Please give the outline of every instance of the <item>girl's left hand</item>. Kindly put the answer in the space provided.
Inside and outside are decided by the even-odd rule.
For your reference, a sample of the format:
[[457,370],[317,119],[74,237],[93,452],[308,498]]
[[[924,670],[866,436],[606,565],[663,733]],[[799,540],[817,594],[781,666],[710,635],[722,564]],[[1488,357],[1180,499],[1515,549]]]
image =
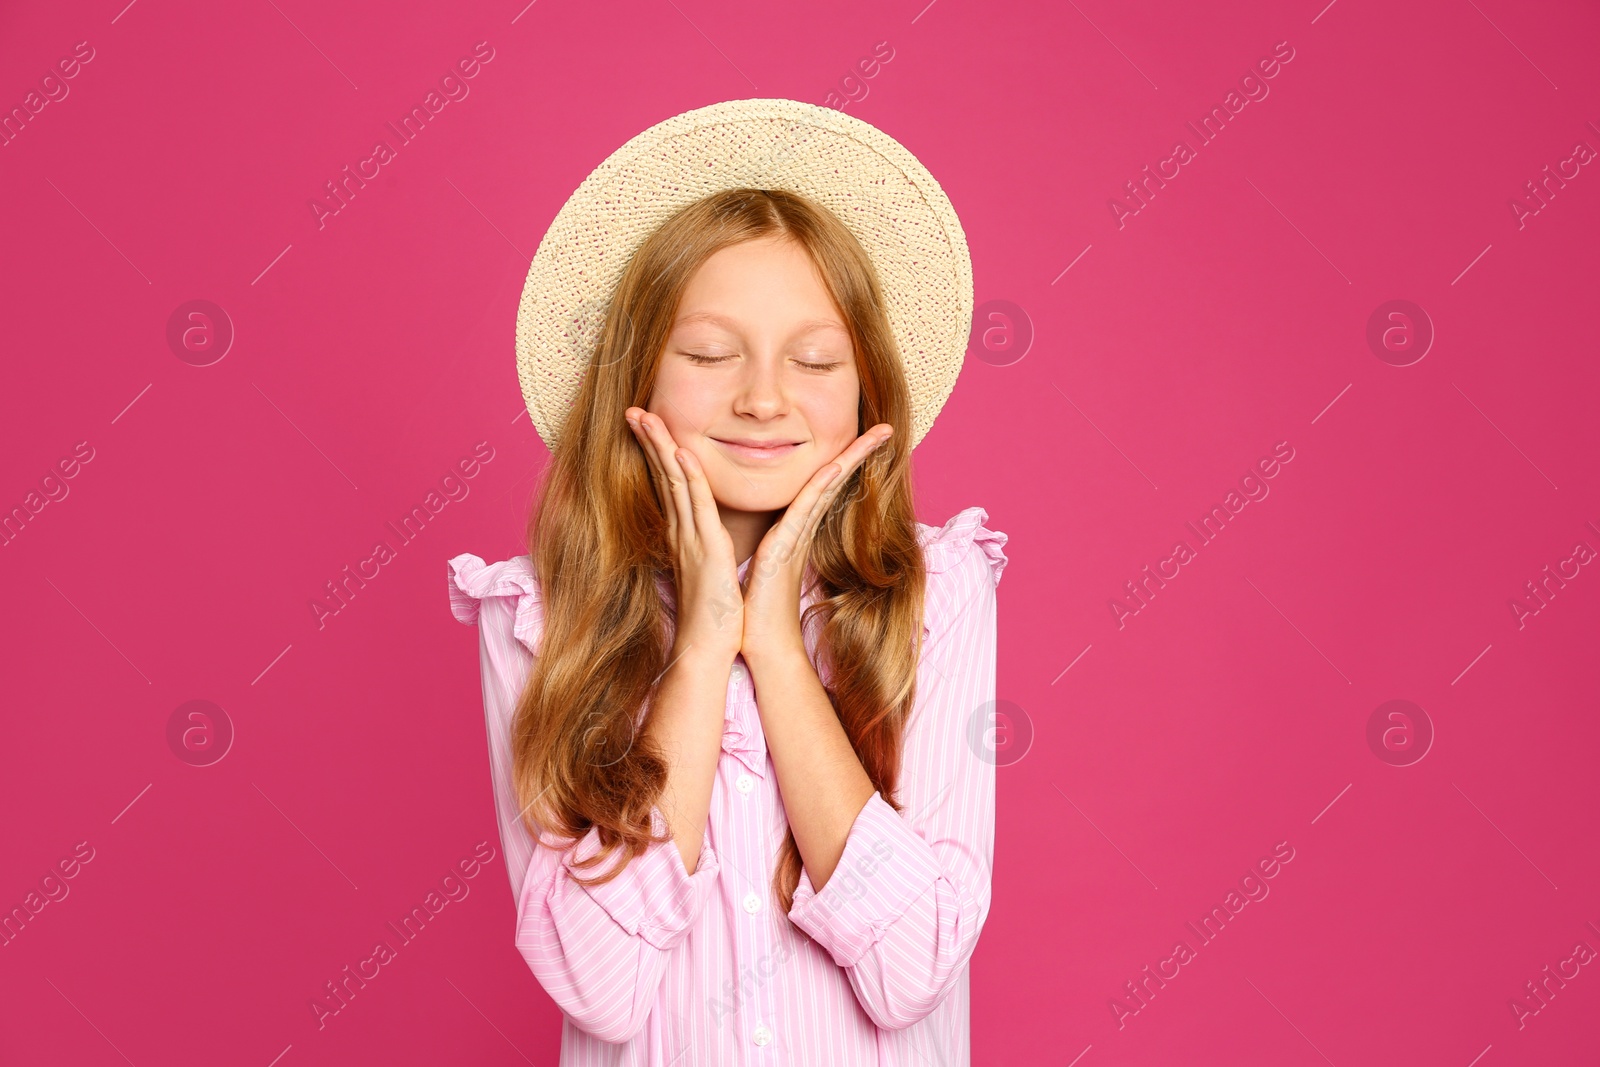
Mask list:
[[814,474],[763,539],[748,568],[744,599],[742,652],[747,662],[797,653],[804,658],[805,648],[800,625],[801,584],[814,533],[830,506],[857,467],[893,433],[888,423],[879,423],[860,436],[835,459]]

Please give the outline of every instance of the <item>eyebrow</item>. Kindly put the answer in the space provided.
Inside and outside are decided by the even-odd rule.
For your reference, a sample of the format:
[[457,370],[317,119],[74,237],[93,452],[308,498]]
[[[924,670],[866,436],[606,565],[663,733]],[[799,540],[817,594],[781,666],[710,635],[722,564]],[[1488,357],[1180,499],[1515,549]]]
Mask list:
[[[674,324],[676,326],[699,322],[703,322],[724,327],[730,330],[738,330],[738,323],[727,317],[711,311],[698,311],[681,316]],[[828,329],[833,329],[848,333],[847,329],[836,320],[810,319],[799,324],[798,333],[806,333]]]

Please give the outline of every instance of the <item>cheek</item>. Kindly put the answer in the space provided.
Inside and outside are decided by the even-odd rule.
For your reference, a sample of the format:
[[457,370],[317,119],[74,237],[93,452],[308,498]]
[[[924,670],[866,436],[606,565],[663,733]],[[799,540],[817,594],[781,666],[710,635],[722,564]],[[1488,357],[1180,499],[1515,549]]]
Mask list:
[[844,449],[859,436],[859,392],[853,390],[840,390],[829,396],[816,398],[807,408],[807,420],[819,444],[836,453]]
[[680,376],[663,373],[653,390],[645,409],[661,418],[675,441],[681,445],[686,445],[698,435],[697,427],[708,424],[712,398],[708,396],[702,385],[694,389]]

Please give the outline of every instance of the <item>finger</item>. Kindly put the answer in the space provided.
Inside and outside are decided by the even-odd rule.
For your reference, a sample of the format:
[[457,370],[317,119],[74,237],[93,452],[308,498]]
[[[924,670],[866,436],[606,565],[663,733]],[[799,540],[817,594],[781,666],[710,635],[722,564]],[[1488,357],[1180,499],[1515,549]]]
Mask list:
[[669,543],[676,549],[678,525],[676,513],[664,468],[660,459],[656,445],[646,429],[642,420],[645,413],[642,409],[629,408],[627,413],[635,417],[630,419],[630,426],[644,454],[651,476],[652,484],[667,522]]
[[[887,424],[879,424],[861,435],[831,464],[818,471],[804,489],[796,502],[801,504],[801,498],[806,498],[801,510],[808,518],[820,518],[843,489],[856,469],[892,435],[892,428]],[[828,473],[830,467],[837,468],[838,473],[830,479]]]
[[657,456],[665,475],[665,485],[676,507],[680,540],[687,539],[686,543],[698,545],[698,531],[694,522],[694,514],[689,497],[688,484],[681,465],[675,455],[679,447],[659,416],[648,412],[639,420],[655,447]]
[[709,531],[713,529],[712,522],[720,522],[720,516],[708,479],[697,455],[685,448],[683,452],[686,458],[682,464],[688,479],[688,486],[694,520],[697,531]]
[[[826,465],[813,475],[784,516],[786,522],[793,516],[794,526],[787,536],[795,545],[808,545],[818,525],[836,497],[844,488],[855,470],[892,435],[892,428],[887,424],[878,424],[856,439],[833,463]],[[838,473],[829,475],[835,468]]]
[[826,512],[828,503],[832,498],[831,490],[844,483],[849,476],[849,470],[834,472],[838,460],[816,473],[796,501],[785,512],[783,521],[787,524],[783,535],[786,559],[796,554],[806,554],[822,517]]
[[666,520],[668,541],[671,549],[676,554],[680,543],[683,525],[671,487],[671,483],[658,441],[653,437],[644,419],[646,413],[641,409],[630,409],[638,413],[633,429],[650,469],[653,489]]
[[[815,472],[764,538],[761,546],[764,568],[766,564],[784,565],[788,563],[808,544],[807,536],[813,525],[817,506],[823,487],[835,483],[844,474],[837,472],[837,461],[827,465]],[[750,573],[757,573],[754,567]]]

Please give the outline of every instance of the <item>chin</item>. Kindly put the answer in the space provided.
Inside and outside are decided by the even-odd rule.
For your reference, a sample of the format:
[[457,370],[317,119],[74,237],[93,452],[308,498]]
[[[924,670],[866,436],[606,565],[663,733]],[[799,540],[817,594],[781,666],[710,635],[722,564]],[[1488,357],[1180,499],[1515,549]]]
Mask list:
[[730,510],[755,513],[780,511],[788,507],[798,494],[798,490],[789,493],[775,492],[752,492],[746,486],[745,491],[727,495],[715,494],[719,504]]
[[792,503],[805,483],[805,478],[790,478],[756,477],[754,472],[745,472],[751,476],[748,482],[736,474],[731,476],[730,483],[713,487],[713,496],[724,508],[748,512],[768,512],[782,510]]

